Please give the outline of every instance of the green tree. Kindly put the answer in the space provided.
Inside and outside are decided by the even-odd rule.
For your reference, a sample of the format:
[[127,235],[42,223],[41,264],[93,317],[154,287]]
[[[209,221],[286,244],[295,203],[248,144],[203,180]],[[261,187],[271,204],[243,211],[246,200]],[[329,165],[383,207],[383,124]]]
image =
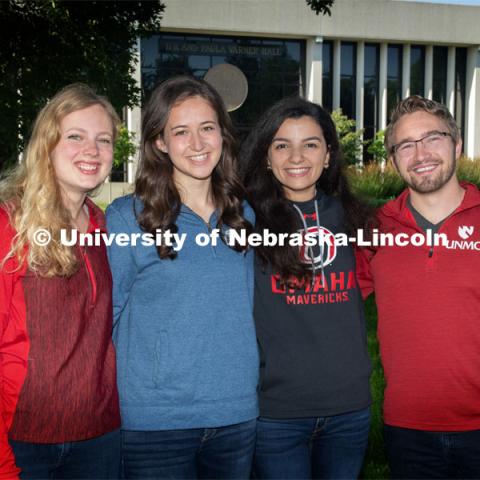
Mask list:
[[137,147],[135,141],[135,135],[132,131],[130,133],[128,129],[123,123],[120,128],[119,134],[115,143],[113,163],[114,167],[119,167],[128,163],[135,154],[137,150]]
[[375,133],[375,138],[367,142],[368,146],[367,151],[372,157],[375,162],[381,163],[387,161],[387,153],[384,144],[384,140],[385,130],[380,130]]
[[322,12],[322,15],[329,14],[327,15],[331,16],[331,7],[332,7],[335,0],[306,0],[307,5],[318,15]]
[[67,84],[81,81],[89,84],[108,97],[119,112],[123,107],[138,104],[140,93],[133,76],[136,60],[133,49],[139,35],[151,33],[159,29],[164,6],[160,1],[119,1],[13,0],[0,1],[0,111],[2,120],[0,124],[0,168],[15,161],[29,135],[32,122],[37,112],[54,93]]
[[332,112],[332,118],[335,124],[340,144],[345,160],[347,164],[353,164],[357,163],[357,159],[360,158],[362,151],[362,139],[363,131],[355,129],[356,124],[355,120],[350,119],[345,115],[343,114],[341,108]]

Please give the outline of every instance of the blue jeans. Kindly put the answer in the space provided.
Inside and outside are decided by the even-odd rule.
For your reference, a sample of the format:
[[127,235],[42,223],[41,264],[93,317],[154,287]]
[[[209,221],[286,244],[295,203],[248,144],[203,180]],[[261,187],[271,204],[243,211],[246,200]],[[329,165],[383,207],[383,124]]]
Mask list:
[[216,428],[208,428],[156,431],[122,431],[122,450],[124,478],[159,479],[249,479],[255,443],[255,435],[256,419],[238,424]]
[[47,444],[24,442],[10,440],[17,466],[21,469],[21,479],[118,479],[120,474],[120,431],[116,430],[101,436],[87,440],[63,443]]
[[385,425],[384,430],[385,444],[391,471],[392,478],[416,478],[420,479],[433,478],[480,478],[480,430],[460,432],[439,432],[415,430]]
[[272,419],[260,417],[257,423],[257,440],[254,463],[255,478],[266,479],[306,479],[315,478],[344,479],[357,478],[361,469],[368,442],[370,422],[370,410],[369,408],[358,411],[339,415],[324,417],[289,419]]

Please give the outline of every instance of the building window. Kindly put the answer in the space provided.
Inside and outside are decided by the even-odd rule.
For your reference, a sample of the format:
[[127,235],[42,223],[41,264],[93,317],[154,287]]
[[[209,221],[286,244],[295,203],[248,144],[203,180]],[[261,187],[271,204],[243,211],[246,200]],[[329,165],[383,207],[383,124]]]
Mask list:
[[411,67],[410,84],[410,91],[411,95],[417,95],[424,96],[425,65],[425,47],[418,45],[411,45],[411,56],[410,63]]
[[202,78],[211,67],[220,63],[228,63],[237,66],[245,75],[248,81],[249,92],[245,103],[231,115],[241,137],[245,136],[263,112],[279,99],[294,95],[304,95],[305,41],[267,38],[229,37],[211,36],[160,34],[143,38],[141,42],[141,64],[143,95],[146,99],[155,87],[162,81],[175,75],[186,74]]
[[127,180],[127,164],[123,164],[117,167],[112,165],[112,169],[110,175],[110,181],[113,182],[126,182]]
[[455,105],[454,116],[457,124],[460,129],[463,142],[464,140],[465,118],[466,96],[466,77],[467,49],[457,47],[455,57]]
[[345,115],[349,118],[355,118],[356,86],[356,44],[352,42],[343,42],[341,43],[340,88],[340,106],[344,115]]
[[434,46],[433,51],[433,79],[432,92],[433,100],[437,101],[443,104],[446,104],[447,86],[447,77],[448,55],[448,48],[446,47]]
[[331,113],[332,109],[333,85],[333,41],[323,41],[322,52],[322,106]]
[[364,50],[364,116],[363,120],[364,130],[364,140],[369,140],[374,138],[376,130],[378,126],[379,98],[379,45],[366,43]]
[[398,104],[402,97],[402,65],[403,49],[402,45],[388,45],[387,76],[387,109],[388,123],[390,120],[391,114],[396,105]]

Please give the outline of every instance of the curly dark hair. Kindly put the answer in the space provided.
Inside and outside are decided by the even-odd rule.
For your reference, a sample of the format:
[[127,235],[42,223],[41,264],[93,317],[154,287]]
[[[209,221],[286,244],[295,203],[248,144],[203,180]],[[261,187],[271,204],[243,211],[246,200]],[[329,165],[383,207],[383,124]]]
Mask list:
[[[236,147],[231,120],[219,95],[207,82],[186,76],[179,76],[164,81],[154,90],[145,107],[142,122],[142,132],[140,161],[136,179],[134,195],[142,201],[144,209],[136,214],[138,223],[145,231],[154,234],[156,229],[169,230],[173,233],[179,232],[175,223],[180,211],[181,197],[173,178],[173,166],[169,156],[156,146],[156,140],[162,137],[172,107],[191,97],[200,97],[206,100],[216,113],[223,140],[222,156],[211,175],[213,200],[218,213],[218,229],[225,225],[236,230],[245,229],[249,234],[252,230],[252,226],[243,216],[242,200],[244,196],[244,190],[236,174]],[[172,246],[158,245],[157,250],[160,258],[175,258],[176,254]],[[230,247],[241,252],[247,247],[235,244]]]
[[[310,117],[321,127],[330,155],[329,168],[324,169],[316,185],[324,193],[338,198],[345,210],[347,234],[356,234],[357,228],[363,228],[371,214],[371,209],[354,197],[349,188],[347,180],[343,172],[343,158],[335,126],[329,113],[320,106],[299,97],[290,97],[280,100],[264,113],[243,144],[240,156],[244,181],[247,192],[247,197],[256,214],[256,231],[261,232],[266,229],[277,234],[284,233],[294,233],[298,227],[298,215],[286,197],[282,185],[268,169],[268,151],[275,135],[285,120],[292,118],[297,119],[305,116]],[[259,246],[256,250],[258,256],[264,265],[269,264],[285,283],[291,278],[308,279],[312,276],[309,266],[300,261],[297,247],[289,246]]]

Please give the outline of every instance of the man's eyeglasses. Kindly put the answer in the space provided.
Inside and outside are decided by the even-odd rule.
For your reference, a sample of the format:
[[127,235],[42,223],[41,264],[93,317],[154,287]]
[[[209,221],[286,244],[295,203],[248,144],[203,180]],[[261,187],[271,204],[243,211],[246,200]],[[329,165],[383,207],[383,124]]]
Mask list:
[[432,131],[423,137],[417,140],[407,140],[392,146],[391,151],[399,160],[407,160],[414,156],[417,148],[417,144],[421,143],[424,149],[429,152],[435,151],[442,147],[444,140],[447,136],[451,136],[450,132]]

